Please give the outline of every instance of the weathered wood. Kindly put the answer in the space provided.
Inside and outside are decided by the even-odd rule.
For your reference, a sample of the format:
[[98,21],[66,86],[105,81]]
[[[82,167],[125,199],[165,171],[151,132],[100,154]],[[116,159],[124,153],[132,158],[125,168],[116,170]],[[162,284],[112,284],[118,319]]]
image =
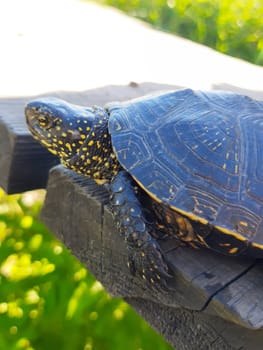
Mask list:
[[89,269],[113,296],[121,296],[126,300],[173,345],[178,349],[262,349],[263,336],[262,313],[263,301],[259,298],[263,293],[263,272],[259,265],[256,261],[227,258],[208,251],[179,247],[175,244],[173,249],[170,241],[159,242],[166,254],[175,276],[171,284],[171,291],[164,293],[157,292],[138,279],[131,276],[126,265],[127,258],[125,246],[117,232],[107,205],[109,197],[102,187],[97,186],[94,182],[58,166],[51,170],[47,191],[46,201],[42,213],[42,219],[47,225]]
[[[0,99],[0,186],[4,188],[7,193],[16,193],[38,188],[43,188],[46,186],[48,171],[51,167],[58,163],[58,159],[52,155],[43,147],[33,139],[26,126],[24,114],[24,104],[35,97],[28,97],[26,98],[8,98]],[[88,91],[75,93],[67,92],[60,92],[52,93],[52,95],[66,100],[73,103],[83,105],[92,105],[96,104],[102,106],[106,103],[116,100],[121,101],[141,96],[154,91],[171,89],[176,87],[174,86],[150,83],[143,84],[131,84],[127,86],[109,86]]]
[[250,269],[244,274],[230,284],[219,293],[215,295],[214,300],[218,314],[219,314],[228,319],[233,319],[246,320],[244,325],[256,329],[262,329],[263,327],[263,262],[258,261],[252,269]]

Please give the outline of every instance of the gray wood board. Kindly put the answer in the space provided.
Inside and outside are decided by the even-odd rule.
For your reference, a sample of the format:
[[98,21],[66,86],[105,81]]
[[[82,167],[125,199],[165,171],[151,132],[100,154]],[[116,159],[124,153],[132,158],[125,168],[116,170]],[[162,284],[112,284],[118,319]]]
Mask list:
[[[111,214],[107,206],[107,193],[92,181],[63,168],[61,165],[52,169],[48,184],[46,201],[42,213],[42,219],[53,232],[57,235],[103,284],[111,295],[129,298],[139,298],[159,303],[164,306],[174,308],[180,307],[200,313],[204,312],[224,319],[246,328],[257,329],[262,328],[262,312],[263,302],[259,296],[263,295],[262,272],[257,262],[249,260],[244,260],[222,256],[206,250],[196,250],[176,246],[172,249],[173,242],[161,242],[161,245],[174,272],[174,276],[169,293],[161,293],[157,292],[138,279],[131,276],[126,265],[126,250],[123,242],[116,231]],[[233,298],[239,289],[239,296],[238,303]]]

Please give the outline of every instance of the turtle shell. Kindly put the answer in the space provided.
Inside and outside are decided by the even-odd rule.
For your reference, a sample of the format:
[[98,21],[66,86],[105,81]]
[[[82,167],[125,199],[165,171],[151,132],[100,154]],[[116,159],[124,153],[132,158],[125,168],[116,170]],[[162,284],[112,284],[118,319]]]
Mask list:
[[166,204],[174,210],[204,224],[210,223],[224,233],[232,235],[241,240],[247,240],[263,248],[263,102],[253,100],[245,96],[220,91],[202,92],[185,89],[156,96],[152,96],[122,104],[113,104],[107,107],[110,113],[109,126],[114,151],[120,163],[149,195],[157,201]]

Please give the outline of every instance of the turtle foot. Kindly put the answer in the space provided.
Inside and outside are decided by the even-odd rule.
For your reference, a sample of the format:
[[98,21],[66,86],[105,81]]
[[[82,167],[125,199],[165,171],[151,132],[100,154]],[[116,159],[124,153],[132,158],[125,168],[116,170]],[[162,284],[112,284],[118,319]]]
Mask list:
[[153,240],[149,240],[151,241],[146,242],[139,247],[137,242],[137,244],[132,246],[128,246],[128,251],[129,255],[128,266],[132,275],[138,275],[149,283],[155,287],[161,287],[167,289],[167,284],[168,280],[172,278],[167,265],[162,256],[158,243]]
[[160,247],[155,237],[158,237],[158,233],[155,229],[154,223],[149,221],[145,214],[145,208],[142,208],[141,202],[138,198],[138,194],[140,190],[128,173],[121,171],[116,176],[112,182],[110,187],[111,195],[111,205],[116,224],[127,246],[128,252],[128,265],[130,270],[133,275],[137,275],[147,281],[158,289],[159,287],[166,288],[168,279],[172,277],[169,273],[167,265],[162,255]]

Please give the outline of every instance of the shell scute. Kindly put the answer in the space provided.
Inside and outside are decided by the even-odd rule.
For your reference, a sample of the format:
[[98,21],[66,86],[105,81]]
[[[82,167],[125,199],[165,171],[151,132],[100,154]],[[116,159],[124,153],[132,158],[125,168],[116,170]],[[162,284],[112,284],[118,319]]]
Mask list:
[[[121,164],[152,197],[188,215],[192,215],[220,227],[227,232],[227,230],[239,233],[240,237],[247,235],[247,239],[263,242],[262,204],[263,198],[263,102],[253,100],[248,97],[231,93],[217,92],[196,92],[189,89],[167,93],[159,96],[153,96],[124,104],[118,108],[112,109],[109,124],[114,150]],[[127,128],[116,133],[113,127],[116,114],[118,120],[123,119]]]

